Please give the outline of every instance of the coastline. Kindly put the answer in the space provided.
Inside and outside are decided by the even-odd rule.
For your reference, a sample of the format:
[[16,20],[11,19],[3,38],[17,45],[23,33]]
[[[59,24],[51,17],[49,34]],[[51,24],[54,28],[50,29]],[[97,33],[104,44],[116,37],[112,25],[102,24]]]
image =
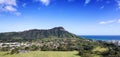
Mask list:
[[113,40],[120,40],[120,35],[80,35],[80,37],[87,38],[87,39],[100,40],[106,41]]

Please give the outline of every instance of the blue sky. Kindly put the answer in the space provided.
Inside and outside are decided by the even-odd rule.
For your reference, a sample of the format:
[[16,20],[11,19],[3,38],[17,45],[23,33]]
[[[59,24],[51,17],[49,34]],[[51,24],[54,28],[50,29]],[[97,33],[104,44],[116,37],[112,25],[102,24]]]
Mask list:
[[61,26],[65,28],[67,30],[75,34],[80,35],[120,35],[120,0],[28,0],[0,0],[0,32],[7,32],[18,31],[22,31],[32,29],[49,29],[55,27]]

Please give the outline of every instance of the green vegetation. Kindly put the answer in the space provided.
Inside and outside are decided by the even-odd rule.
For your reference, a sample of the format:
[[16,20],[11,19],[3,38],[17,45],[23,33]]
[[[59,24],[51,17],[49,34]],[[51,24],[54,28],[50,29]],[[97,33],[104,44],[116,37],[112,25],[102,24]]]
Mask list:
[[[120,47],[118,46],[116,46],[110,43],[107,43],[103,42],[102,45],[103,46],[99,46],[94,48],[86,49],[84,48],[79,50],[79,55],[82,57],[120,57]],[[103,45],[103,43],[104,43],[104,44]]]
[[[120,57],[120,47],[115,45],[111,43],[108,43],[104,41],[96,41],[91,39],[87,39],[81,38],[73,34],[68,32],[61,27],[54,27],[56,28],[45,30],[36,30],[38,29],[31,30],[20,32],[12,32],[4,33],[0,33],[0,42],[2,42],[0,48],[0,57],[81,57],[79,56],[84,57]],[[12,42],[14,43],[8,43],[10,42]],[[18,43],[15,43],[13,42],[17,42]]]
[[103,48],[99,46],[99,47],[94,48],[92,51],[95,52],[103,52],[108,51],[108,48]]
[[15,42],[18,41],[16,42],[30,41],[41,39],[46,38],[79,38],[79,37],[67,31],[62,27],[54,27],[56,28],[45,30],[41,30],[35,29],[21,32],[12,32],[0,33],[0,41],[3,42]]
[[0,57],[81,57],[77,55],[79,53],[76,51],[30,51],[32,52],[25,53],[13,54],[14,55],[8,54],[5,53],[7,52],[0,52]]
[[[1,55],[8,56],[8,55],[10,56],[14,56],[12,55],[16,56],[20,54],[21,54],[21,50],[23,52],[27,52],[27,54],[31,53],[31,51],[35,51],[46,52],[51,52],[49,51],[56,52],[66,52],[70,51],[69,52],[77,51],[79,52],[75,55],[78,55],[82,57],[120,57],[120,47],[113,45],[115,44],[105,42],[103,41],[95,41],[86,39],[72,38],[43,38],[45,39],[37,40],[30,42],[31,45],[29,46],[11,47],[7,46],[7,47],[0,48],[0,51],[3,51],[8,52]],[[13,48],[15,49],[10,49]],[[50,56],[52,56],[51,54]],[[63,56],[62,54],[61,56]]]

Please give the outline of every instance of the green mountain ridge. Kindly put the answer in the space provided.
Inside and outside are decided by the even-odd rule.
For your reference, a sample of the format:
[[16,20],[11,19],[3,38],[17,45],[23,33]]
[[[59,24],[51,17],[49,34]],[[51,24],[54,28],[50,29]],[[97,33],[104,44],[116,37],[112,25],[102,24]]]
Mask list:
[[22,40],[33,40],[37,39],[50,38],[80,38],[74,34],[71,33],[67,31],[62,27],[54,27],[56,28],[48,29],[44,30],[43,28],[42,30],[36,29],[28,30],[20,32],[12,32],[0,33],[0,40],[3,41],[3,40],[6,41],[15,41],[19,40],[17,41]]

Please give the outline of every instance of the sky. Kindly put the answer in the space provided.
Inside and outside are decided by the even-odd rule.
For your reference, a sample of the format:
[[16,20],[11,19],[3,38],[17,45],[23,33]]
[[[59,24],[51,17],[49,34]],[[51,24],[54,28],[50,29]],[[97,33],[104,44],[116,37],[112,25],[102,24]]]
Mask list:
[[61,26],[65,28],[68,31],[75,34],[80,35],[120,35],[120,0],[0,0],[0,32],[14,32],[27,30],[32,29],[50,29],[54,27],[58,27]]

